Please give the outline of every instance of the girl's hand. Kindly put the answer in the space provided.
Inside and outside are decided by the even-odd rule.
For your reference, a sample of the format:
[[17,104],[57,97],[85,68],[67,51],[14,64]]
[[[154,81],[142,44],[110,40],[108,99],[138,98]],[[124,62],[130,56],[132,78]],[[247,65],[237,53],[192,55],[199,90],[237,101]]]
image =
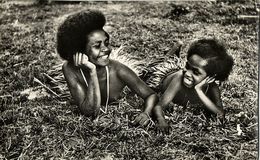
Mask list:
[[217,117],[220,121],[220,123],[224,128],[225,124],[225,112],[223,110],[223,113],[217,115]]
[[148,125],[148,124],[151,120],[150,116],[146,113],[144,112],[141,113],[141,114],[136,117],[133,124],[135,125],[139,125],[144,126]]
[[170,127],[164,118],[160,118],[159,120],[158,118],[158,125],[157,126],[158,130],[164,134],[169,134],[170,130]]
[[78,53],[77,51],[77,53],[73,55],[73,58],[75,66],[80,67],[85,67],[91,71],[95,71],[96,69],[96,68],[95,64],[91,63],[88,59],[88,56],[82,53]]
[[199,83],[196,85],[195,86],[196,91],[198,89],[200,89],[201,90],[204,86],[214,82],[215,80],[215,76],[211,77],[207,76],[209,77],[207,77]]

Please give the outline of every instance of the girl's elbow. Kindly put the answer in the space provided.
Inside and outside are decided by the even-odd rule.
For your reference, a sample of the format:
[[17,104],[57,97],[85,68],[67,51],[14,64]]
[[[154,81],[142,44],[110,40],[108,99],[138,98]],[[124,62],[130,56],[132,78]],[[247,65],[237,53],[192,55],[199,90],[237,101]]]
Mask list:
[[159,99],[159,97],[156,93],[153,93],[149,96],[155,97],[153,98]]
[[147,96],[144,98],[145,100],[150,99],[154,99],[157,103],[159,99],[159,98],[157,94],[155,93],[151,93],[151,94]]
[[222,108],[224,107],[219,106],[215,106],[215,109],[211,109],[211,112],[215,114],[223,116],[225,113],[224,109]]
[[96,118],[99,112],[97,111],[99,111],[99,107],[95,107],[95,106],[80,104],[82,105],[79,105],[79,109],[81,113],[82,114],[87,117],[91,117],[92,119]]

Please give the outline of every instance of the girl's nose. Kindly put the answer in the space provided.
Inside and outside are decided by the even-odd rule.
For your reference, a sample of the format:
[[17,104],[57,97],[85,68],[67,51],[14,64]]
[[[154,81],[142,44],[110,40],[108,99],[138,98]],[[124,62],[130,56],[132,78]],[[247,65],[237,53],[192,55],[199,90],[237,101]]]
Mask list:
[[191,77],[192,75],[191,71],[192,72],[191,70],[187,70],[187,68],[185,72],[186,76]]
[[101,51],[104,52],[110,52],[110,48],[108,46],[102,45],[101,47]]

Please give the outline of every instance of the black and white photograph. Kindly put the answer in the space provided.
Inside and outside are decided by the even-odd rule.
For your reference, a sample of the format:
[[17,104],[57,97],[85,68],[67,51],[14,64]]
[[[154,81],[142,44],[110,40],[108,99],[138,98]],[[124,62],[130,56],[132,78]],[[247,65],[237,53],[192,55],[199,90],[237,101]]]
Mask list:
[[6,160],[13,159],[25,160],[34,159],[74,159],[97,160],[233,160],[255,160],[259,159],[259,47],[259,26],[260,0],[147,0],[143,1],[131,0],[13,0],[0,0],[0,145],[0,159]]

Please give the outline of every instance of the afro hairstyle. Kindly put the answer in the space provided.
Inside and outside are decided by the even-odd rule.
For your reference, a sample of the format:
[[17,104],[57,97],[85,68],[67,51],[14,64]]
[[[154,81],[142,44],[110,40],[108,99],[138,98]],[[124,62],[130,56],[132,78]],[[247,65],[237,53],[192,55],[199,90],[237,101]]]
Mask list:
[[77,53],[78,52],[84,53],[86,49],[87,39],[87,35],[94,30],[98,30],[99,29],[103,30],[103,26],[105,25],[106,21],[105,17],[102,12],[94,10],[86,10],[76,13],[75,13],[67,17],[63,23],[58,27],[57,36],[57,51],[61,58],[70,61],[73,59],[73,54]]
[[227,79],[232,69],[234,62],[233,63],[233,59],[229,54],[228,56],[227,51],[225,45],[221,42],[214,38],[209,38],[211,39],[201,39],[194,42],[193,42],[188,50],[188,53],[187,58],[191,57],[193,55],[198,55],[204,59],[208,61],[207,65],[204,68],[206,72],[209,76],[215,76],[215,80],[223,81]]

